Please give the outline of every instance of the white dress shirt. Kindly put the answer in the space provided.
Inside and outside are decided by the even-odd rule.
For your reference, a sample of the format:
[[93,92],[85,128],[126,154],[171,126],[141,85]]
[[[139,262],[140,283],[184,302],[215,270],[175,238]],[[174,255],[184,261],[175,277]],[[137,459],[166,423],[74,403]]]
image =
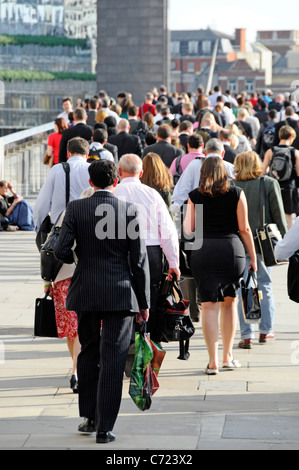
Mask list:
[[[174,189],[172,197],[173,206],[172,207],[174,213],[177,213],[179,208],[186,202],[188,201],[189,195],[190,192],[199,187],[200,179],[201,168],[203,163],[205,159],[201,157],[200,159],[196,159],[189,163],[189,164],[180,177]],[[234,179],[235,177],[233,170],[234,170],[234,165],[228,162],[224,161],[222,162],[224,163],[230,179]],[[218,154],[209,153],[206,157],[215,156],[221,158]]]
[[[51,222],[55,223],[60,215],[66,208],[66,175],[61,163],[52,167],[49,171],[45,182],[41,189],[34,206],[33,218],[36,231],[38,231],[45,217],[50,213]],[[84,157],[78,155],[70,157],[68,160],[70,167],[70,196],[69,201],[78,199],[83,191],[90,186],[89,183],[89,174],[88,169],[89,165]]]
[[154,189],[144,184],[142,184],[138,177],[129,177],[122,180],[115,189],[114,195],[118,198],[127,202],[133,203],[138,206],[140,213],[140,227],[141,237],[144,238],[146,246],[161,246],[162,250],[166,257],[170,268],[179,268],[179,246],[176,228],[164,201],[158,192]]
[[121,119],[119,115],[115,112],[113,111],[109,108],[100,108],[101,110],[106,111],[108,115],[114,117],[116,120],[117,124],[119,123]]
[[69,121],[70,123],[68,116],[70,114],[65,111],[64,111],[58,115],[57,118],[61,118],[65,119],[66,123],[69,124]]
[[283,239],[278,242],[275,247],[275,255],[277,259],[281,261],[289,259],[299,248],[299,235],[298,237],[299,229],[299,218],[298,216],[295,222],[292,227],[288,230]]

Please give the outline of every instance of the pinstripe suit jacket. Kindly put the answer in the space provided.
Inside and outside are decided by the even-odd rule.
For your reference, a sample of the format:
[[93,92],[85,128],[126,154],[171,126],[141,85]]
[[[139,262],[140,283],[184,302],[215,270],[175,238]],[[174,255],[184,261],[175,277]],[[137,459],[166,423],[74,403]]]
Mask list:
[[118,199],[110,191],[97,191],[91,197],[70,202],[67,208],[58,241],[55,248],[55,256],[65,263],[73,263],[73,257],[72,248],[76,240],[75,252],[78,258],[78,262],[68,292],[66,304],[67,310],[76,311],[137,311],[136,298],[140,309],[149,308],[149,288],[150,280],[147,255],[145,244],[138,236],[132,237],[128,236],[129,229],[138,226],[138,215],[136,207]]

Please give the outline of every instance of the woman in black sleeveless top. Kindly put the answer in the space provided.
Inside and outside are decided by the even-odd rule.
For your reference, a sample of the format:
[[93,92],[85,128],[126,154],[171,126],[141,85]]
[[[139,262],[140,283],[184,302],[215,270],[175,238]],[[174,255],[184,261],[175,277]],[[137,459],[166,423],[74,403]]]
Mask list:
[[[208,375],[218,373],[218,323],[219,309],[221,313],[221,319],[220,323],[223,346],[223,368],[232,369],[240,366],[238,362],[234,360],[232,351],[237,322],[237,295],[240,279],[243,275],[245,267],[245,252],[242,240],[251,259],[249,267],[256,271],[256,254],[251,230],[249,225],[247,211],[247,202],[244,192],[239,188],[229,184],[226,170],[221,157],[207,157],[202,166],[200,184],[199,188],[190,193],[184,227],[185,232],[188,236],[195,231],[195,240],[190,261],[193,276],[197,284],[202,305],[202,327],[209,354],[209,363],[205,371]],[[197,249],[199,228],[197,220],[202,220],[202,247]]]

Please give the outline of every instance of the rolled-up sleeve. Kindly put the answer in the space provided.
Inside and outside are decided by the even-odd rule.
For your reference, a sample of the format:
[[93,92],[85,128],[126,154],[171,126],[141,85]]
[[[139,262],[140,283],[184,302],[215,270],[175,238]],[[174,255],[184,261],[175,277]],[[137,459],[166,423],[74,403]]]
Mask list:
[[282,240],[278,242],[275,248],[275,255],[278,260],[285,260],[290,258],[299,248],[299,216],[291,228],[285,235]]

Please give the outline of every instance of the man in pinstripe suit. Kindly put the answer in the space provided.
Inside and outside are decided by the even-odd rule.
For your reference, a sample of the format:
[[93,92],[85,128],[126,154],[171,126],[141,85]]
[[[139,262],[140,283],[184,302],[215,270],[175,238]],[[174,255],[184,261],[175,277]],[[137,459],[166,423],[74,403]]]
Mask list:
[[[127,354],[130,344],[135,313],[137,322],[147,321],[149,314],[149,274],[147,254],[144,241],[138,233],[139,221],[136,207],[117,199],[113,194],[117,181],[117,169],[114,163],[107,160],[94,161],[89,168],[90,182],[95,191],[91,197],[74,201],[68,205],[55,252],[57,258],[66,263],[73,263],[73,246],[76,241],[76,254],[78,262],[68,293],[66,304],[67,310],[76,310],[78,317],[78,331],[81,348],[78,360],[79,413],[85,418],[78,431],[87,432],[97,431],[96,442],[106,443],[116,439],[112,432],[120,407],[122,392],[122,384]],[[138,305],[136,309],[136,298]]]

